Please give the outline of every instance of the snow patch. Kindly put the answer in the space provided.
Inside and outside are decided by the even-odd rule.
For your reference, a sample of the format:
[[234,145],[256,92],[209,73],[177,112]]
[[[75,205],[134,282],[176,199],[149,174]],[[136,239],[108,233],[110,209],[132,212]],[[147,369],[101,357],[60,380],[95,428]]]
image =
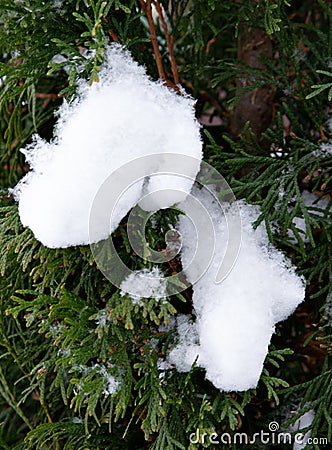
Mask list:
[[[276,323],[287,318],[304,298],[305,288],[304,279],[297,276],[289,260],[279,251],[270,245],[266,229],[262,223],[255,231],[251,224],[258,218],[260,211],[258,207],[247,204],[243,201],[238,201],[229,206],[225,206],[224,211],[217,207],[213,195],[206,190],[194,189],[193,195],[202,202],[209,213],[214,225],[216,247],[211,265],[201,278],[193,284],[193,303],[196,315],[196,324],[191,324],[183,319],[178,325],[179,344],[169,355],[170,362],[174,364],[179,371],[188,371],[198,354],[197,365],[206,369],[206,376],[218,389],[226,391],[244,391],[257,385]],[[242,242],[236,262],[226,279],[219,284],[215,281],[219,265],[225,253],[228,235],[227,226],[231,227],[238,207],[242,217]],[[189,280],[195,279],[197,272],[203,269],[189,264],[195,246],[195,233],[192,225],[186,216],[181,216],[179,223],[179,230],[183,238],[182,249],[182,262]],[[184,201],[179,207],[185,211],[188,201]]]
[[[302,198],[305,205],[310,211],[310,215],[314,217],[315,215],[321,217],[324,215],[324,211],[327,207],[329,203],[328,199],[324,197],[320,197],[306,190],[302,192]],[[299,231],[304,243],[309,243],[310,240],[307,234],[307,229],[305,219],[301,217],[294,217],[293,222],[295,226]],[[287,234],[291,239],[292,242],[298,242],[292,230],[288,230]]]
[[[101,364],[94,364],[92,367],[81,364],[73,367],[73,369],[81,373],[83,378],[87,377],[93,370],[100,375],[103,379],[104,385],[103,389],[102,394],[107,396],[113,394],[117,392],[120,386],[120,382],[114,376],[109,373],[108,369],[105,365]],[[76,395],[82,388],[83,384],[82,379],[75,387]],[[111,364],[109,364],[109,368],[113,368]]]
[[162,299],[166,299],[167,295],[166,291],[167,289],[167,279],[165,279],[163,274],[158,267],[153,267],[151,270],[145,269],[134,271],[122,282],[120,287],[122,296],[128,294],[133,301],[134,304],[140,303],[143,298],[155,298],[158,302]]
[[[139,201],[144,189],[144,194],[151,194],[165,188],[179,190],[188,195],[198,171],[202,153],[199,125],[194,115],[194,100],[183,93],[179,95],[159,82],[154,82],[148,77],[144,68],[132,60],[131,55],[118,44],[113,44],[106,51],[106,57],[100,73],[100,81],[91,85],[80,79],[77,98],[70,103],[65,101],[59,110],[54,139],[49,143],[38,136],[23,151],[31,170],[12,191],[19,204],[19,213],[22,224],[32,230],[36,238],[48,247],[55,248],[91,243],[89,232],[89,214],[94,199],[103,182],[125,164],[144,156],[169,153],[190,156],[197,160],[185,172],[186,177],[173,179],[170,175],[157,176],[167,168],[169,173],[169,165],[161,157],[151,170],[156,176],[138,182],[121,197],[118,207],[109,226],[97,230],[93,237],[93,243],[108,237],[131,208]],[[169,207],[184,198],[168,190],[164,196],[160,194],[144,199],[143,209],[152,210]],[[106,209],[109,197],[105,194],[104,203]]]
[[[298,418],[294,424],[288,428],[292,432],[297,432],[297,433],[307,428],[308,427],[310,427],[315,417],[315,411],[313,410],[309,410],[300,417]],[[305,448],[307,444],[308,440],[308,439],[311,435],[311,431],[309,429],[303,436],[301,444],[300,442],[294,442],[293,446],[293,450],[301,450]]]
[[[319,148],[314,151],[313,154],[316,157],[326,157],[331,155],[332,153],[332,143],[331,138],[326,142],[322,142],[319,147]],[[327,122],[327,128],[330,135],[332,134],[332,117],[329,113],[329,118]]]

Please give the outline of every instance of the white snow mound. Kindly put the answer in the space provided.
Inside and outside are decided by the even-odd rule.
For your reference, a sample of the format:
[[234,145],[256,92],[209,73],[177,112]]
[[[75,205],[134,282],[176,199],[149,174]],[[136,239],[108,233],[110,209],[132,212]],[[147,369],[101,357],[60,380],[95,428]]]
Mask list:
[[[142,200],[142,207],[148,210],[155,210],[168,207],[183,199],[190,190],[199,168],[202,152],[199,125],[194,116],[194,100],[186,95],[178,95],[160,82],[154,82],[148,77],[144,68],[132,60],[130,53],[118,44],[114,44],[106,50],[105,62],[100,73],[100,81],[90,86],[84,81],[80,81],[77,99],[70,103],[65,101],[58,112],[58,121],[55,128],[54,139],[49,143],[38,136],[23,151],[31,170],[13,190],[15,198],[19,201],[19,213],[23,225],[31,228],[36,238],[48,247],[55,248],[97,242],[108,237],[127,213],[140,199],[143,193],[151,196]],[[147,169],[157,176],[139,180],[120,198],[110,223],[93,231],[91,239],[89,235],[89,214],[96,193],[107,178],[126,163],[145,156],[159,153],[164,154],[170,153],[194,157],[193,163],[184,169],[184,178],[157,175],[165,170],[163,159]],[[101,203],[107,208],[108,201],[107,194]],[[155,191],[161,191],[161,195],[150,195]],[[168,162],[167,170],[172,169]]]
[[[219,389],[225,391],[244,391],[250,388],[255,388],[260,377],[268,348],[276,323],[287,318],[304,298],[305,289],[304,280],[296,274],[290,263],[282,253],[270,245],[266,229],[262,223],[255,231],[251,224],[259,217],[259,208],[238,200],[222,211],[207,190],[194,189],[193,194],[207,209],[213,222],[215,234],[215,250],[211,265],[199,280],[193,283],[193,303],[196,314],[196,323],[182,323],[178,328],[179,344],[170,352],[169,360],[180,371],[188,371],[198,355],[197,365],[206,369],[206,377]],[[216,279],[218,268],[225,252],[228,234],[227,226],[231,226],[239,207],[242,220],[242,239],[239,253],[232,270],[221,283],[217,284]],[[194,281],[198,272],[203,273],[203,269],[189,264],[196,246],[194,229],[187,216],[180,217],[179,230],[183,238],[182,251],[182,263],[188,279]],[[186,211],[189,198],[178,207]],[[195,261],[205,261],[204,255]]]

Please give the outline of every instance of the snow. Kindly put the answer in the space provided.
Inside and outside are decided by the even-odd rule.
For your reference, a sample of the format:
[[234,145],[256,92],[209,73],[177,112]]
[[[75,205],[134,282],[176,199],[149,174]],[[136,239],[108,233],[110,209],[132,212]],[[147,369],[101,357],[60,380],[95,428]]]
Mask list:
[[154,267],[150,270],[144,269],[133,272],[123,280],[120,286],[122,296],[128,294],[135,304],[139,303],[144,298],[154,298],[158,301],[162,299],[166,299],[167,293],[166,291],[167,287],[167,279],[165,279],[163,274],[158,267]]
[[[296,432],[298,433],[308,427],[310,427],[315,417],[315,411],[313,410],[309,410],[300,417],[298,418],[294,424],[288,428],[292,432]],[[294,442],[293,446],[293,450],[301,450],[305,448],[307,444],[309,438],[311,434],[312,433],[309,429],[306,433],[302,433],[303,435],[302,442]]]
[[[323,157],[330,156],[332,153],[332,144],[331,137],[327,142],[323,142],[320,144],[320,148],[314,151],[313,153],[315,157]],[[329,114],[329,118],[326,125],[327,125],[327,129],[330,136],[332,135],[332,117],[330,113]]]
[[177,346],[169,353],[167,361],[171,364],[175,365],[177,370],[180,372],[188,372],[200,352],[198,330],[195,322],[194,322],[188,317],[184,315],[179,315],[176,319],[176,328],[179,341]]
[[[324,211],[327,207],[330,201],[325,197],[320,197],[315,194],[305,190],[302,193],[302,198],[305,205],[309,210],[310,215],[314,217],[315,215],[321,217],[324,215]],[[306,224],[304,218],[300,217],[294,217],[293,222],[295,226],[299,231],[304,243],[309,243],[310,241],[307,232]],[[288,230],[288,235],[291,239],[292,242],[298,242],[292,230]]]
[[[243,201],[237,201],[229,206],[218,207],[214,196],[205,189],[200,190],[195,188],[192,195],[205,206],[213,223],[214,233],[214,250],[211,262],[204,272],[205,267],[200,267],[200,260],[206,265],[205,245],[201,248],[194,264],[191,263],[197,249],[195,229],[200,227],[200,216],[196,216],[195,227],[186,216],[181,216],[179,223],[179,231],[182,236],[182,262],[187,277],[193,284],[193,301],[196,317],[194,325],[182,320],[178,325],[179,343],[169,354],[169,359],[179,371],[188,371],[198,355],[197,365],[205,369],[207,378],[219,389],[225,391],[244,391],[257,385],[276,323],[287,318],[304,298],[305,289],[304,280],[298,276],[285,256],[270,245],[266,229],[262,223],[255,231],[251,224],[259,217],[260,211],[258,207],[247,204]],[[228,233],[227,227],[233,227],[239,210],[242,218],[242,233],[240,250],[231,270],[221,283],[216,282],[219,265],[226,252]],[[179,207],[186,212],[190,201],[189,196]]]
[[72,423],[77,424],[81,424],[83,423],[83,419],[81,417],[77,417],[75,415],[72,419]]
[[[97,242],[108,237],[131,208],[141,200],[140,206],[149,211],[170,207],[188,194],[198,171],[202,154],[202,147],[199,125],[194,116],[194,100],[183,92],[179,95],[159,82],[152,81],[147,75],[145,69],[132,60],[130,53],[118,44],[112,44],[106,51],[106,57],[100,73],[100,81],[91,85],[80,79],[77,98],[70,103],[65,101],[58,112],[58,117],[53,140],[49,143],[38,136],[23,151],[31,170],[12,191],[19,204],[19,213],[22,224],[32,230],[36,238],[48,247],[55,248]],[[107,184],[98,200],[95,225],[89,233],[89,218],[94,199],[107,180]],[[189,156],[191,161],[177,163],[177,155]],[[113,202],[117,204],[113,210],[109,204]]]
[[67,62],[68,59],[63,55],[61,54],[58,54],[54,55],[51,61],[52,63],[59,64],[66,62]]
[[321,144],[320,144],[319,148],[318,148],[312,152],[313,156],[317,158],[322,157],[329,157],[332,153],[332,146],[331,142],[325,142]]
[[52,4],[53,8],[54,8],[60,11],[62,6],[63,1],[61,0],[53,0]]
[[327,296],[325,304],[325,313],[329,322],[330,325],[332,325],[332,292],[330,291]]
[[[102,393],[107,396],[115,393],[119,390],[120,386],[120,382],[114,376],[110,374],[108,370],[113,368],[110,363],[107,368],[104,364],[94,364],[92,367],[81,364],[82,365],[77,365],[72,368],[81,373],[83,378],[87,377],[91,372],[95,370],[103,379],[104,385],[103,391]],[[82,388],[83,385],[82,380],[76,385],[76,395]]]
[[106,326],[109,320],[109,311],[105,310],[107,309],[101,309],[103,310],[99,310],[97,314],[95,316],[95,322],[98,326],[102,328]]
[[104,388],[102,393],[105,395],[111,395],[117,392],[120,386],[120,385],[119,381],[114,378],[116,377],[114,377],[108,373],[107,369],[105,366],[96,364],[97,365],[94,366],[99,368],[99,374],[103,377],[104,381]]
[[164,383],[165,383],[165,379],[166,375],[172,375],[171,368],[172,370],[172,365],[167,361],[161,358],[158,358],[157,365],[158,370],[159,374],[158,376],[160,381]]

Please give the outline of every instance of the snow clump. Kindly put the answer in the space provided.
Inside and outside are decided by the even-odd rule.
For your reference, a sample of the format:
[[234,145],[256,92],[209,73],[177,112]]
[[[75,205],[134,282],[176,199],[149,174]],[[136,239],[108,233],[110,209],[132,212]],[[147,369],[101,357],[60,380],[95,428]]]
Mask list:
[[[145,69],[132,59],[131,54],[118,44],[113,44],[106,51],[106,57],[100,73],[100,81],[90,85],[85,81],[80,81],[76,100],[69,103],[65,100],[59,111],[53,140],[48,142],[36,135],[32,143],[22,150],[31,170],[12,191],[19,204],[19,213],[22,224],[32,230],[36,238],[46,246],[51,248],[66,247],[97,242],[108,237],[117,227],[120,221],[141,198],[144,189],[144,195],[169,188],[158,196],[143,199],[142,207],[151,210],[166,208],[183,199],[190,190],[199,168],[202,155],[202,144],[200,136],[200,127],[194,115],[194,100],[183,93],[179,95],[161,83],[152,81],[146,73]],[[158,176],[159,172],[165,172],[165,163],[168,173],[170,168],[165,158],[160,157],[149,169],[155,176],[137,180],[119,200],[111,221],[97,229],[91,239],[89,233],[89,215],[94,198],[105,181],[120,168],[136,159],[155,154],[170,154],[191,156],[193,162],[184,171],[184,177]],[[103,199],[103,204],[106,209],[112,193],[106,192]],[[118,181],[115,176],[114,187]],[[172,167],[176,172],[178,167]]]
[[158,301],[167,297],[167,280],[159,268],[156,266],[150,270],[146,269],[137,270],[133,272],[126,278],[122,282],[120,287],[122,296],[128,294],[133,301],[134,304],[140,303],[143,298],[154,298]]
[[[265,227],[262,223],[255,231],[252,224],[260,214],[259,208],[248,204],[243,201],[237,201],[221,210],[218,206],[214,196],[206,190],[194,189],[193,194],[207,209],[213,222],[215,234],[215,250],[211,264],[202,276],[193,285],[193,303],[197,320],[193,325],[183,320],[178,324],[179,344],[169,353],[169,361],[174,364],[179,371],[188,371],[198,355],[197,365],[205,369],[207,378],[219,389],[225,391],[244,391],[250,388],[255,388],[259,380],[275,324],[287,318],[304,299],[305,287],[304,279],[296,274],[289,261],[281,252],[271,246]],[[227,228],[231,226],[239,207],[242,218],[242,239],[238,256],[232,269],[222,283],[216,284],[217,271],[226,249],[228,233]],[[198,271],[203,273],[202,268],[190,265],[195,249],[195,229],[187,216],[182,215],[179,222],[179,230],[183,238],[182,251],[182,263],[189,281],[195,280]],[[185,212],[189,197],[179,207]],[[204,261],[204,255],[195,261]]]

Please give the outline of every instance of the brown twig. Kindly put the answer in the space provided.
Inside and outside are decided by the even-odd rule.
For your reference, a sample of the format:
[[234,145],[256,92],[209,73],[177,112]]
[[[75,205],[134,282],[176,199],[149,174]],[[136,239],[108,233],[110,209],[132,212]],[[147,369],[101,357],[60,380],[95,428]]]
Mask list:
[[173,36],[169,34],[167,24],[165,20],[162,8],[158,0],[154,0],[156,1],[154,2],[159,18],[164,32],[167,45],[170,59],[172,72],[174,80],[174,82],[177,86],[179,83],[179,78],[177,65],[175,60],[174,51],[174,38]]
[[208,41],[208,42],[206,46],[206,55],[208,55],[211,47],[215,42],[216,44],[217,39],[214,37],[212,38]]
[[154,22],[152,15],[151,0],[146,0],[146,2],[143,0],[139,0],[142,9],[146,16],[148,23],[150,31],[152,44],[157,66],[159,77],[166,82],[166,78],[162,61],[162,57],[158,45],[156,30]]
[[[111,29],[109,29],[108,33],[113,40],[114,42],[119,43],[120,41],[116,33]],[[109,20],[105,17],[104,16],[102,20],[109,25],[110,24]]]
[[109,32],[109,34],[113,40],[113,41],[118,43],[119,41],[118,37],[114,31],[110,29]]
[[36,98],[47,99],[57,99],[63,97],[63,95],[59,95],[55,93],[38,93],[37,91],[36,96]]
[[64,95],[60,95],[53,93],[36,93],[36,98],[45,99],[42,109],[45,110],[52,99],[56,99],[64,97]]

